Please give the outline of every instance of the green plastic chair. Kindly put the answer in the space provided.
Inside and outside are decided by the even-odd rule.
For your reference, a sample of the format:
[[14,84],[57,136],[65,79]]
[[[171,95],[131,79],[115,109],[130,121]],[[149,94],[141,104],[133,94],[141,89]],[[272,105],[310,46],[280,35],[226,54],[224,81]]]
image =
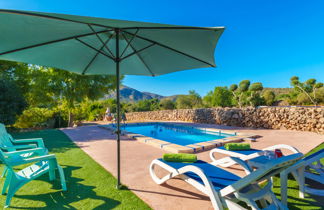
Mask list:
[[7,131],[4,124],[0,123],[0,135],[2,138],[0,143],[0,147],[6,148],[8,150],[14,151],[18,149],[24,149],[40,147],[41,148],[45,148],[45,146],[42,138],[21,139],[14,139]]
[[[36,153],[32,151],[29,152],[25,151],[26,152],[19,155],[22,157],[27,158],[32,157],[36,155],[44,155],[48,154],[48,151],[44,145],[44,141],[40,138],[26,139],[15,139],[7,132],[5,127],[4,125],[0,123],[0,149],[4,151],[10,152],[29,149],[37,148],[41,148],[43,150],[37,150],[38,152]],[[7,167],[4,167],[1,177],[5,176],[7,172]]]
[[[8,170],[7,174],[2,191],[2,195],[3,194],[7,193],[5,204],[5,208],[9,206],[12,199],[15,193],[22,187],[27,183],[43,175],[44,174],[49,173],[49,180],[51,181],[55,179],[55,170],[58,169],[63,192],[67,190],[64,173],[62,168],[57,162],[55,155],[46,155],[38,156],[27,158],[20,156],[26,153],[34,152],[36,154],[42,152],[42,148],[35,148],[26,150],[9,152],[4,152],[0,149],[0,160],[4,163]],[[31,164],[29,163],[33,163],[33,164],[17,172],[14,169],[15,166],[26,164]]]

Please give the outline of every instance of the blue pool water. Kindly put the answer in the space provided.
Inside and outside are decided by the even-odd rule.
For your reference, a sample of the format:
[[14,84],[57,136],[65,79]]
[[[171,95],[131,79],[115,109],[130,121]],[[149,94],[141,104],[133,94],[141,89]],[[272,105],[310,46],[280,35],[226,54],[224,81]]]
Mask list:
[[213,140],[220,139],[235,135],[215,132],[206,132],[206,131],[190,127],[158,123],[154,124],[149,124],[137,125],[139,124],[122,126],[122,129],[132,133],[141,134],[145,136],[166,141],[172,143],[185,146],[186,145]]

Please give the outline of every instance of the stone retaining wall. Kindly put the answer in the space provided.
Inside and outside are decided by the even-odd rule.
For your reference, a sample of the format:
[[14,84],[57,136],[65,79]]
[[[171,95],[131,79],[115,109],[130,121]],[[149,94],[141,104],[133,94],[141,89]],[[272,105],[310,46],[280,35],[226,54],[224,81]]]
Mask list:
[[317,108],[299,107],[260,107],[258,108],[217,108],[195,109],[188,109],[168,110],[144,112],[135,112],[126,114],[127,120],[132,121],[179,121],[201,123],[218,124],[223,125],[245,127],[261,128],[282,129],[306,131],[311,131],[324,134],[324,107]]

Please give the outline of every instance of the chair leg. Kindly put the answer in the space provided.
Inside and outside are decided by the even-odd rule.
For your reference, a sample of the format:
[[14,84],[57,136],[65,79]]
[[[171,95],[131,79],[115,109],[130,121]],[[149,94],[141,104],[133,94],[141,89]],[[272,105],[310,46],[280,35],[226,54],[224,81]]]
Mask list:
[[49,180],[51,181],[55,180],[56,175],[55,177],[55,171],[56,165],[55,161],[49,160]]
[[8,170],[7,166],[4,166],[4,169],[2,173],[1,178],[5,177]]
[[9,207],[11,201],[14,195],[25,183],[18,179],[13,175],[12,177],[11,175],[11,178],[8,191],[6,198],[5,204],[5,208]]
[[304,170],[305,172],[305,167],[301,167],[297,169],[298,178],[297,182],[298,180],[299,188],[299,196],[300,198],[304,198],[305,196],[305,175]]
[[59,172],[60,179],[63,192],[64,191],[66,191],[67,190],[65,178],[64,172],[62,167],[58,165],[57,167]]
[[9,185],[11,181],[12,175],[13,175],[11,171],[8,171],[7,174],[7,176],[5,180],[1,194],[4,195],[7,191]]
[[287,190],[288,174],[284,172],[281,172],[280,174],[280,178],[281,194],[281,200],[284,205],[287,205]]

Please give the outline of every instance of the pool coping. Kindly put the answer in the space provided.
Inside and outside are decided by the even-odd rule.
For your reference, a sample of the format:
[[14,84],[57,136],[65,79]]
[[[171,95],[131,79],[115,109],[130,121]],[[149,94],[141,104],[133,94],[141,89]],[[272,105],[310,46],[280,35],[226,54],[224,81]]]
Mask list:
[[[231,136],[220,139],[218,139],[197,143],[186,145],[185,146],[172,143],[166,141],[145,136],[141,134],[134,133],[126,131],[122,131],[122,135],[126,135],[126,136],[139,142],[144,143],[163,150],[167,152],[176,153],[196,153],[210,150],[214,148],[223,146],[227,143],[232,143],[246,141],[255,141],[256,134],[250,134],[239,132],[232,132],[223,129],[205,128],[195,126],[177,125],[183,127],[191,127],[199,130],[203,130],[211,132],[221,133],[228,134],[236,136]],[[142,123],[128,123],[125,125],[145,125],[154,124],[172,124],[167,122],[144,122]],[[111,130],[116,130],[112,123],[107,125],[99,125],[98,127]]]

